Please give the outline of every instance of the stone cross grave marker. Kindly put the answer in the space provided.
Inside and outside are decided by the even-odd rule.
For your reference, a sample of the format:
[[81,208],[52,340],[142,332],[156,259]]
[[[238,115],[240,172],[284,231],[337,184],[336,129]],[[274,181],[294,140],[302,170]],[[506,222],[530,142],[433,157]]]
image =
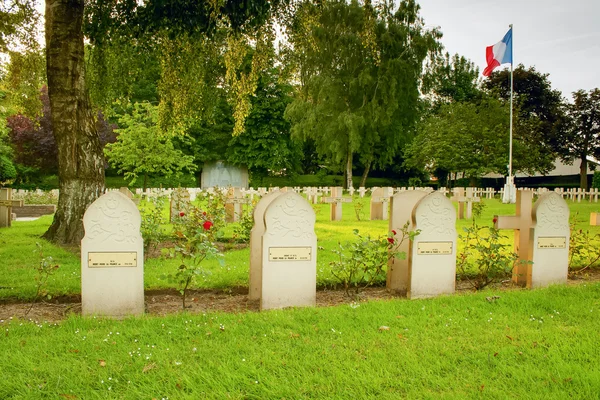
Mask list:
[[0,228],[5,227],[11,227],[12,215],[12,207],[23,207],[23,200],[12,200],[12,188],[2,188],[0,191]]
[[315,220],[315,214],[311,205],[300,195],[287,192],[275,198],[267,208],[264,215],[265,227],[265,232],[262,239],[262,281],[260,310],[297,306],[314,306],[316,301],[316,274],[317,242],[314,230]]
[[170,221],[172,222],[176,220],[176,218],[180,217],[181,213],[186,214],[189,212],[190,202],[190,195],[186,188],[177,188],[171,193],[170,210]]
[[406,295],[408,288],[409,267],[408,262],[408,257],[410,241],[406,238],[402,243],[398,244],[401,237],[401,228],[408,222],[408,231],[415,229],[412,223],[412,212],[418,202],[429,193],[425,191],[415,190],[417,191],[406,191],[397,193],[391,198],[390,207],[389,232],[395,231],[394,239],[397,244],[395,250],[405,253],[406,257],[402,259],[394,257],[388,261],[388,266],[386,284],[387,288],[393,290],[402,295]]
[[348,190],[348,192],[351,197],[355,195],[354,194],[356,190],[352,187],[351,186]]
[[591,214],[590,212],[590,225],[593,226],[599,226],[600,224],[600,213],[596,212],[592,212]]
[[[476,196],[474,188],[468,187],[470,188],[466,188],[466,194],[464,188],[455,188],[454,195],[450,200],[458,202],[458,219],[471,219],[472,215],[472,208],[474,202],[479,202],[482,200]],[[466,205],[466,215],[465,212],[465,203]]]
[[566,284],[568,275],[570,231],[569,220],[569,209],[567,204],[560,195],[551,192],[543,195],[534,203],[532,214],[533,218],[530,236],[531,241],[529,245],[530,257],[533,263],[527,265],[528,271],[526,285],[529,288],[545,287],[551,284]]
[[532,209],[533,191],[517,190],[516,197],[516,216],[494,216],[494,224],[496,229],[514,229],[514,248],[519,257],[518,262],[513,270],[513,282],[524,286],[527,282],[527,277],[528,263],[530,260],[529,248],[530,242],[530,229],[532,225]]
[[85,235],[81,242],[81,280],[82,314],[119,317],[144,314],[144,270],[143,241],[140,231],[141,219],[140,214],[135,204],[120,192],[113,191],[105,194],[92,203],[85,213],[83,219]]
[[381,188],[374,188],[372,192],[370,204],[370,220],[387,220],[389,211],[389,200],[393,193],[392,189],[388,187]]
[[348,203],[352,202],[352,198],[343,198],[343,187],[331,187],[331,197],[323,197],[322,200],[325,203],[330,203],[330,221],[338,221],[342,220],[342,203]]
[[367,190],[365,187],[359,187],[358,191],[360,198],[364,198],[365,195]]
[[262,237],[265,231],[265,224],[264,217],[266,209],[277,197],[284,193],[277,191],[264,195],[254,209],[253,216],[254,224],[250,234],[250,256],[249,279],[249,294],[248,296],[250,300],[259,300],[261,296],[262,278]]
[[226,222],[230,223],[239,221],[242,216],[243,210],[243,205],[251,203],[251,200],[247,198],[243,193],[242,195],[240,188],[236,187],[232,187],[228,189],[227,196],[225,202],[226,218]]
[[451,201],[445,196],[437,192],[433,192],[422,198],[414,208],[412,215],[412,226],[421,232],[410,242],[408,255],[409,275],[408,297],[412,299],[417,298],[431,297],[444,294],[451,294],[455,292],[456,269],[456,252],[457,234],[455,226],[456,222],[456,211]]

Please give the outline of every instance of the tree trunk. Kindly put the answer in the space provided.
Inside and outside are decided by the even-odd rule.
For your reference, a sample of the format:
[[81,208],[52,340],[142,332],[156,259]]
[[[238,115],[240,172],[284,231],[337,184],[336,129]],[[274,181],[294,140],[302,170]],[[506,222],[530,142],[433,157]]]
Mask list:
[[346,189],[353,187],[352,176],[353,155],[353,154],[349,144],[348,147],[347,161],[346,170]]
[[365,166],[365,168],[362,175],[359,187],[365,187],[367,178],[371,168],[372,162],[370,159]]
[[105,188],[104,171],[104,159],[88,95],[85,88],[84,73],[84,48],[82,28],[84,0],[47,0],[45,14],[47,78],[54,137],[58,148],[59,182],[60,193],[57,210],[52,224],[43,237],[58,244],[79,244],[84,234],[82,219],[87,207],[103,193]]
[[588,187],[587,174],[587,158],[585,155],[581,157],[580,172],[580,188],[586,191],[587,191]]

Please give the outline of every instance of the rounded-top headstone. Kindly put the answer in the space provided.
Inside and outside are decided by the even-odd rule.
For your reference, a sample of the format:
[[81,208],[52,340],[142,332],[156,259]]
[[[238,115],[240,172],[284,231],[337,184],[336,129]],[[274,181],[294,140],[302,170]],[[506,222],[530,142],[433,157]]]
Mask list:
[[91,314],[118,317],[143,314],[144,309],[143,262],[143,240],[140,232],[141,218],[136,206],[125,194],[114,191],[105,194],[99,198],[86,210],[83,220],[85,235],[81,242],[82,314],[87,315]]
[[437,295],[454,293],[456,274],[456,244],[457,240],[456,223],[456,211],[451,201],[445,196],[437,191],[422,198],[414,208],[412,218],[412,225],[420,232],[410,244],[409,261],[409,281],[408,298],[432,297]]
[[316,301],[316,236],[314,231],[315,215],[313,208],[302,196],[292,192],[288,192],[281,195],[272,201],[265,211],[264,219],[265,223],[265,231],[262,241],[262,268],[261,309],[279,308],[294,306],[313,306]]
[[568,273],[570,233],[569,218],[570,211],[566,202],[558,193],[548,192],[539,197],[533,207],[532,214],[532,224],[529,247],[531,253],[529,258],[533,263],[528,265],[527,272],[527,286],[533,288],[547,286],[551,284],[563,284],[567,282]]

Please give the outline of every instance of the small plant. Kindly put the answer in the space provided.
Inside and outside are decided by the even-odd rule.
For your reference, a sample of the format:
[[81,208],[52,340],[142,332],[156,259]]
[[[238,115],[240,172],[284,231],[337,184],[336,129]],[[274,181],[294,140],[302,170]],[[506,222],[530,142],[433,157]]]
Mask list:
[[188,215],[181,213],[174,223],[173,235],[176,243],[174,248],[162,249],[169,256],[173,258],[179,258],[180,262],[175,273],[169,275],[170,280],[177,283],[179,291],[182,296],[182,307],[186,309],[186,296],[189,289],[195,282],[198,277],[205,277],[210,273],[201,267],[201,263],[206,259],[218,259],[221,264],[223,264],[223,255],[219,252],[214,243],[215,239],[222,233],[216,227],[213,222],[213,216],[208,213],[190,204]]
[[250,241],[250,237],[251,231],[254,225],[254,220],[253,213],[255,204],[253,201],[253,204],[244,210],[237,225],[234,226],[233,231],[233,236],[236,241],[242,243],[247,243]]
[[33,301],[25,314],[26,317],[33,307],[34,304],[40,299],[44,297],[51,300],[51,295],[47,291],[47,283],[49,278],[59,267],[59,265],[54,263],[52,256],[44,257],[42,244],[36,242],[36,252],[38,253],[40,260],[39,264],[35,267],[36,271],[35,282],[36,280],[36,293]]
[[[589,230],[576,229],[576,224],[583,221],[578,220],[578,212],[571,218],[570,225],[569,261],[569,269],[571,270],[571,274],[577,274],[582,272],[597,264],[600,259],[600,234],[591,234]],[[578,270],[574,268],[578,266]]]
[[458,237],[464,241],[464,249],[458,254],[457,267],[460,276],[464,277],[471,285],[476,290],[480,290],[509,276],[518,259],[518,255],[511,250],[511,245],[501,243],[505,236],[500,234],[500,232],[497,228],[487,226],[481,227],[476,223],[476,217],[480,216],[482,211],[485,206],[483,203],[473,203],[473,212],[472,225],[463,229],[465,233]]
[[400,244],[407,239],[412,240],[419,232],[409,232],[407,223],[400,231],[400,239],[395,239],[397,231],[392,231],[384,238],[372,239],[368,234],[364,236],[360,235],[358,230],[352,230],[357,240],[344,244],[338,243],[338,247],[331,251],[338,257],[335,261],[330,262],[332,275],[343,285],[346,295],[350,297],[350,289],[354,288],[356,296],[363,289],[379,281],[385,280],[386,268],[389,260],[394,257],[405,257],[406,253],[397,251]]
[[364,217],[365,199],[360,197],[361,196],[353,196],[353,204],[357,221],[362,221],[360,220]]
[[140,209],[141,219],[141,232],[144,243],[144,255],[147,259],[151,250],[155,250],[158,246],[167,236],[162,229],[162,225],[169,223],[163,213],[163,212],[167,199],[165,196],[157,196],[159,197],[148,198]]

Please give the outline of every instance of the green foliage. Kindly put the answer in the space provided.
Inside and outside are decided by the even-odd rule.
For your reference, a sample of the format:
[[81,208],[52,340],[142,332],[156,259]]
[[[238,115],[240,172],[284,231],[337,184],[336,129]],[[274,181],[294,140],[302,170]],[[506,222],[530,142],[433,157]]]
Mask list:
[[149,253],[157,248],[160,243],[168,237],[164,232],[162,226],[168,223],[168,219],[164,216],[164,209],[167,203],[167,196],[157,196],[155,197],[147,197],[141,204],[139,208],[141,219],[141,225],[140,229],[144,244],[144,256],[146,260],[149,256]]
[[[558,144],[564,140],[564,132],[561,126],[564,113],[564,106],[562,96],[560,91],[552,88],[549,76],[538,71],[533,67],[525,68],[524,64],[519,64],[513,70],[513,93],[515,108],[515,115],[527,128],[523,135],[530,142],[537,142],[541,145],[550,147],[553,151],[558,149]],[[483,80],[483,87],[495,97],[509,101],[511,92],[510,81],[510,70],[504,69],[493,72],[489,79]]]
[[44,51],[37,49],[22,51],[13,51],[9,52],[10,60],[6,68],[6,75],[3,80],[5,85],[8,90],[8,100],[19,112],[31,118],[37,117],[41,114],[42,106],[39,94],[42,87],[46,82],[46,72],[45,55]]
[[451,102],[470,102],[475,100],[481,96],[481,91],[478,87],[479,70],[471,61],[462,56],[456,54],[451,58],[447,51],[443,57],[437,57],[432,60],[432,65],[423,78],[423,90],[425,93],[430,92],[436,96],[434,101],[438,103]]
[[256,203],[255,203],[250,206],[245,207],[237,225],[234,226],[233,231],[233,239],[241,243],[249,243],[251,231],[254,225],[254,219],[253,214]]
[[366,199],[355,195],[352,201],[357,221],[361,221],[361,219],[364,219],[365,215],[365,211],[364,209],[367,203]]
[[11,160],[6,156],[0,154],[0,185],[6,184],[15,179],[17,175],[17,172]]
[[595,171],[593,176],[592,187],[593,188],[595,188],[600,189],[600,171]]
[[284,119],[284,113],[287,106],[291,101],[292,85],[281,83],[276,69],[270,69],[260,76],[256,92],[252,99],[252,108],[246,120],[245,131],[239,135],[233,137],[229,144],[229,161],[238,164],[247,166],[253,177],[258,179],[273,174],[289,174],[298,171],[303,154],[300,144],[292,140],[290,136],[290,123]]
[[600,89],[596,88],[589,91],[581,90],[573,93],[573,102],[567,106],[567,112],[566,121],[564,124],[566,133],[559,144],[559,153],[563,159],[568,161],[581,160],[584,166],[580,173],[581,187],[587,189],[587,156],[600,157]]
[[48,299],[52,298],[51,294],[48,293],[47,284],[49,277],[53,275],[55,271],[59,268],[59,265],[55,263],[52,256],[44,256],[42,244],[36,242],[36,252],[39,257],[39,264],[35,267],[36,273],[35,279],[36,285],[36,292],[34,300],[25,314],[25,317],[30,312],[35,302],[37,302],[40,298],[44,297]]
[[55,192],[49,191],[29,191],[22,195],[16,194],[12,197],[15,199],[19,199],[24,200],[24,204],[34,204],[47,205],[51,204],[58,205],[58,196]]
[[484,203],[474,203],[472,226],[463,228],[464,234],[459,234],[459,238],[464,242],[463,250],[458,254],[457,267],[459,277],[466,279],[475,290],[480,290],[509,276],[518,259],[518,255],[512,251],[512,245],[503,240],[505,236],[501,235],[499,230],[492,226],[479,226],[475,220],[483,212]]
[[578,219],[578,213],[571,215],[570,228],[569,259],[569,268],[572,274],[578,274],[598,264],[600,260],[600,233],[593,233],[588,229],[576,228],[582,221]]
[[397,251],[398,246],[405,240],[414,238],[419,232],[408,232],[408,223],[402,229],[398,240],[395,231],[390,232],[386,238],[371,239],[369,234],[362,236],[357,229],[352,230],[356,241],[343,244],[338,241],[338,246],[330,251],[337,257],[329,263],[332,275],[343,285],[347,296],[350,296],[350,289],[354,288],[356,296],[360,290],[369,286],[376,282],[385,280],[386,267],[389,260],[395,257],[405,258],[407,254]]
[[[407,148],[405,153],[407,166],[418,168],[428,167],[432,170],[439,169],[451,172],[463,172],[469,177],[480,177],[491,172],[507,174],[509,138],[509,105],[490,97],[484,97],[479,103],[456,102],[443,104],[423,122],[416,138]],[[545,172],[551,168],[554,157],[536,143],[530,143],[518,133],[524,131],[515,120],[516,129],[513,140],[514,170],[530,172],[540,171]]]
[[202,267],[201,263],[205,260],[216,259],[222,262],[223,256],[218,250],[214,243],[220,232],[212,221],[214,220],[213,216],[206,211],[204,211],[195,206],[190,205],[187,214],[177,216],[173,225],[173,237],[175,241],[175,248],[164,249],[169,256],[179,260],[177,271],[169,275],[169,278],[177,283],[180,292],[182,296],[182,308],[186,308],[186,297],[188,289],[194,284],[199,277],[205,277],[208,272]]
[[125,178],[133,184],[140,175],[145,177],[149,175],[180,176],[183,170],[193,171],[197,168],[193,163],[193,157],[185,155],[179,150],[175,150],[171,136],[160,131],[157,125],[157,108],[147,103],[137,103],[134,107],[131,115],[127,114],[120,118],[119,123],[123,127],[117,130],[118,134],[117,141],[106,145],[105,153],[112,167],[117,168],[119,173],[124,173]]
[[[144,67],[144,56],[139,54],[150,53],[159,63],[160,79],[156,81],[156,74],[152,75],[150,81],[158,84],[160,128],[172,132],[185,133],[188,129],[201,121],[210,121],[215,95],[222,88],[226,86],[235,121],[233,129],[235,134],[241,133],[250,108],[250,96],[254,93],[259,74],[265,67],[272,50],[273,33],[271,16],[276,12],[279,1],[252,0],[240,2],[232,1],[199,2],[195,1],[149,1],[141,3],[122,0],[111,2],[93,2],[86,7],[84,30],[93,46],[90,61],[95,72],[96,92],[106,92],[95,97],[103,98],[104,103],[117,100],[124,91],[118,83],[131,75],[128,66],[120,59],[133,59],[135,67]],[[147,73],[136,68],[131,74],[135,77],[145,77]],[[249,69],[245,70],[246,58],[252,46],[255,51],[250,57]],[[102,87],[105,81],[110,85],[107,89]],[[132,87],[126,81],[124,87]]]
[[288,67],[301,84],[300,91],[286,110],[286,116],[292,123],[293,137],[315,140],[317,154],[327,158],[329,168],[343,166],[349,182],[352,176],[352,157],[357,152],[363,164],[372,163],[381,167],[390,164],[394,155],[412,133],[418,114],[419,94],[419,79],[422,75],[423,63],[428,54],[438,49],[439,31],[427,29],[418,14],[419,7],[413,1],[403,1],[394,15],[388,7],[374,8],[368,3],[362,5],[357,2],[332,1],[321,4],[302,3],[288,27],[291,47],[286,50]]

